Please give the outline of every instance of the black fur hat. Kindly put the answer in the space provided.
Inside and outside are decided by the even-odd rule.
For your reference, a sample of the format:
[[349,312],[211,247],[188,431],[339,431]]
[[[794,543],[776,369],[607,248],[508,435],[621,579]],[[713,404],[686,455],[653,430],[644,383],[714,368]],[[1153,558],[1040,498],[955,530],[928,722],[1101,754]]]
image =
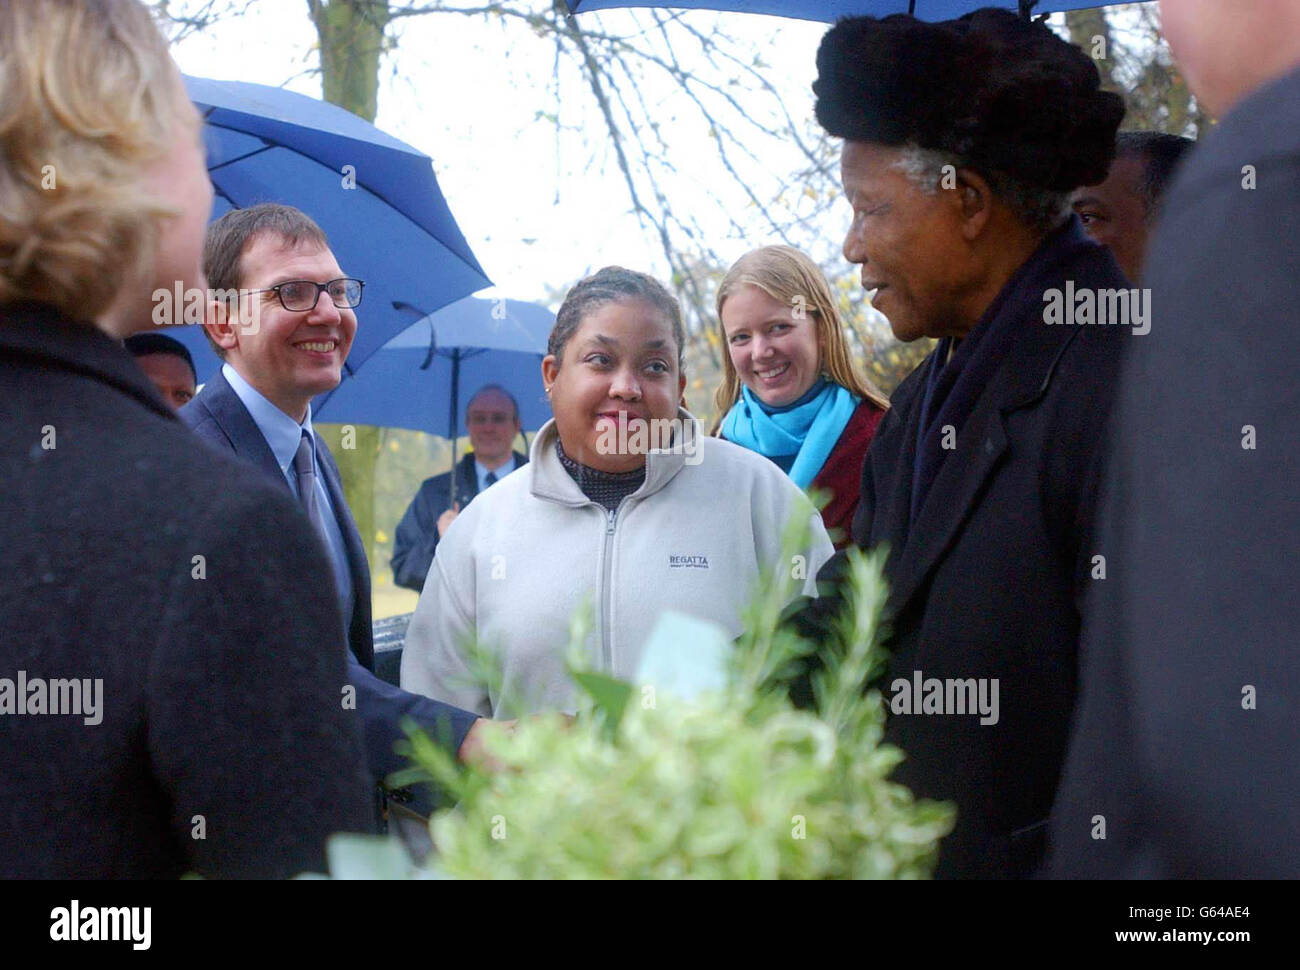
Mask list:
[[1116,132],[1126,110],[1121,97],[1101,90],[1097,67],[1080,49],[1063,40],[1043,24],[1027,22],[1010,11],[988,7],[951,21],[930,24],[905,15],[847,18],[837,23],[823,38],[817,56],[816,117],[833,136],[894,146],[913,142],[924,148],[950,153],[977,170],[996,171],[1033,186],[1061,192],[1103,181],[1114,155]]

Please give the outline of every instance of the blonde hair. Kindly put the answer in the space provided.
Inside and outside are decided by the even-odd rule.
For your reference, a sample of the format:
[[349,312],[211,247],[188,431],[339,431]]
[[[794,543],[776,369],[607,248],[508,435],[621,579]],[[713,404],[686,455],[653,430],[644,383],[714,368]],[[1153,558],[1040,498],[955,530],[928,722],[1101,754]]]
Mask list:
[[74,319],[93,321],[108,309],[126,281],[144,277],[150,271],[163,218],[176,212],[152,199],[143,178],[148,165],[164,157],[175,138],[190,136],[177,130],[183,105],[179,74],[147,9],[137,0],[0,0],[0,283],[0,305],[32,300],[52,305]]
[[740,397],[742,384],[731,358],[721,318],[724,302],[742,286],[754,285],[785,306],[801,305],[814,319],[823,372],[829,380],[883,409],[888,408],[888,399],[870,380],[860,374],[855,366],[843,330],[842,321],[825,275],[809,257],[791,246],[774,245],[754,250],[739,259],[728,271],[718,289],[716,303],[719,333],[723,344],[723,379],[715,395],[716,418],[711,434],[718,434],[723,420]]

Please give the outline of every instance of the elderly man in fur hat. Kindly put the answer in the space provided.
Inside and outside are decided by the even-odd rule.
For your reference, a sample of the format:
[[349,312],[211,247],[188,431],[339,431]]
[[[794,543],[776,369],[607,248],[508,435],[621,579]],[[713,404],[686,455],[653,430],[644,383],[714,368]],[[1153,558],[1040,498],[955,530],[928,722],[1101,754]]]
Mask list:
[[[1094,325],[1077,299],[1129,288],[1110,252],[1089,239],[1069,207],[1072,189],[1105,179],[1124,109],[1119,97],[1100,90],[1098,71],[1084,54],[1045,28],[1000,10],[983,10],[954,21],[930,24],[906,16],[843,19],[825,37],[818,52],[817,117],[827,132],[842,139],[841,182],[853,214],[843,251],[899,339],[937,339],[931,354],[897,389],[865,462],[853,540],[862,549],[888,544],[890,664],[880,686],[889,710],[886,739],[908,755],[895,776],[918,796],[953,801],[959,811],[955,830],[941,845],[937,876],[996,877],[1028,876],[1040,862],[1074,702],[1081,600],[1094,580],[1096,550],[1088,532],[1100,444],[1121,355],[1134,328]],[[839,553],[819,575],[826,595],[795,616],[803,634],[820,638],[839,605],[845,553]]]

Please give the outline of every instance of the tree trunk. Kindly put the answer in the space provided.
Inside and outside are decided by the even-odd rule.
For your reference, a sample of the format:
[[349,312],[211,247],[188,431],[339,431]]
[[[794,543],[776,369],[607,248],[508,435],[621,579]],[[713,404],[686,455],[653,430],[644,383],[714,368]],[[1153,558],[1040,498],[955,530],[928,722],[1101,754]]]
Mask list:
[[[380,58],[384,50],[384,34],[390,19],[388,0],[308,0],[308,7],[318,34],[324,99],[373,123],[376,117]],[[355,426],[354,435],[345,435],[339,427],[321,429],[338,463],[347,500],[358,527],[367,556],[371,556],[375,539],[375,485],[376,465],[380,450],[380,430],[369,426]]]
[[308,0],[309,9],[318,33],[324,100],[349,110],[373,124],[377,113],[379,62],[385,47],[385,32],[391,16],[387,0]]
[[1103,88],[1123,95],[1124,91],[1118,86],[1113,73],[1112,40],[1110,26],[1104,8],[1089,8],[1065,12],[1065,20],[1070,42],[1079,47],[1089,56],[1093,58],[1100,74]]

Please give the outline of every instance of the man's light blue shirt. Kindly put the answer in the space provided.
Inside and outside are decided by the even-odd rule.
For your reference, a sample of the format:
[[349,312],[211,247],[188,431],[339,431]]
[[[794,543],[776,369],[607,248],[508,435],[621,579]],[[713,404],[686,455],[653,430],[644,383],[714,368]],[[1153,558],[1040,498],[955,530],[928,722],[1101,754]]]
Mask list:
[[304,429],[313,441],[316,499],[326,531],[326,539],[340,600],[345,636],[350,625],[355,602],[345,543],[337,514],[325,483],[319,452],[312,425],[310,403],[304,421],[301,425],[270,401],[244,379],[228,362],[222,366],[222,373],[249,413],[271,450],[294,495],[298,496],[297,476],[292,466]]
[[485,477],[491,472],[496,476],[493,484],[512,472],[517,468],[516,459],[513,452],[505,464],[494,470],[488,469],[476,459],[475,464],[477,479],[477,493],[481,493],[489,487]]

